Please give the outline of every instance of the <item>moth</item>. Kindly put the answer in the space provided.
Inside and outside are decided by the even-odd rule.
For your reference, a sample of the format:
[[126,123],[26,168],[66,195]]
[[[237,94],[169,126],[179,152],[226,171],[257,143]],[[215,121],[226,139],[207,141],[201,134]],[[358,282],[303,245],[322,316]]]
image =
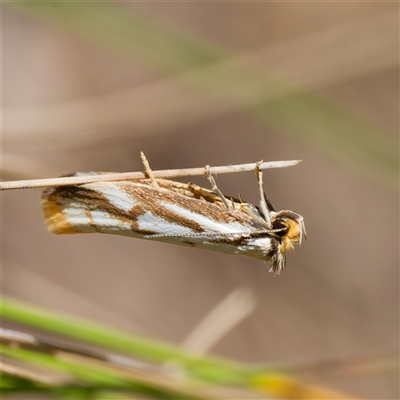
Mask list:
[[[237,254],[268,261],[274,274],[279,274],[286,265],[285,253],[301,243],[306,234],[303,216],[297,213],[289,210],[276,211],[264,193],[262,173],[257,164],[255,170],[261,199],[259,207],[245,202],[241,197],[237,198],[226,196],[219,190],[211,173],[209,167],[205,167],[206,176],[211,184],[211,189],[206,189],[192,183],[187,184],[165,179],[155,179],[146,160],[144,158],[147,178],[121,181],[104,181],[75,185],[45,188],[41,196],[42,214],[49,231],[55,234],[100,233],[119,235],[156,241],[232,254]],[[77,173],[72,176],[82,176],[86,173]],[[86,175],[100,174],[91,172]]]

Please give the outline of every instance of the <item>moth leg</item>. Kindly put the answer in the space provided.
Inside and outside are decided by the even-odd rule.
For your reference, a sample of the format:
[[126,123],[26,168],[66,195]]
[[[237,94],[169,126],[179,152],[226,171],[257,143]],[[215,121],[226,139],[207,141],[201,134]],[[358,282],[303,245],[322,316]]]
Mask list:
[[206,189],[203,188],[193,183],[188,183],[188,188],[195,198],[201,199],[202,198],[206,201],[214,203],[215,201],[216,195],[213,191]]
[[257,182],[259,187],[260,197],[260,208],[263,214],[264,214],[265,220],[269,228],[271,228],[272,227],[270,215],[270,211],[274,211],[274,209],[271,203],[268,199],[265,193],[263,186],[263,176],[262,172],[259,167],[259,165],[264,161],[259,161],[256,165],[255,170]]
[[206,165],[205,170],[207,177],[207,178],[211,184],[212,188],[213,191],[217,193],[217,194],[221,199],[225,206],[228,210],[232,209],[231,206],[223,194],[219,189],[216,184],[215,180],[211,173],[208,165]]
[[145,171],[147,175],[151,181],[152,185],[155,189],[160,189],[160,188],[156,180],[150,167],[147,159],[143,152],[140,153],[143,164],[145,168]]

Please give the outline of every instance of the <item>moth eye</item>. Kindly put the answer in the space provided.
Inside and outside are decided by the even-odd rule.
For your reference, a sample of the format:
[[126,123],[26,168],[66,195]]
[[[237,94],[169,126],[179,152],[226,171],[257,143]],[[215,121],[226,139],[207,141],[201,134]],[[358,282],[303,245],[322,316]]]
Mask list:
[[279,218],[272,222],[272,226],[274,230],[278,230],[275,234],[280,237],[284,236],[288,232],[289,228],[286,224],[284,224],[282,219]]

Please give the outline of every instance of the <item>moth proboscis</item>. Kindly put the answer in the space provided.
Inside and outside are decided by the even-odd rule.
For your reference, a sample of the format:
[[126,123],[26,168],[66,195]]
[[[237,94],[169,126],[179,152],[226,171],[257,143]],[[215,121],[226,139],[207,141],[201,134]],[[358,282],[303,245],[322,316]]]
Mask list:
[[[49,187],[43,190],[41,197],[42,213],[48,229],[55,234],[96,233],[112,234],[139,238],[233,254],[238,254],[269,261],[273,272],[278,275],[286,265],[285,251],[293,250],[295,244],[300,244],[306,236],[304,220],[300,214],[289,210],[276,211],[266,196],[263,187],[262,173],[257,162],[255,171],[261,199],[258,207],[239,199],[224,195],[218,188],[208,167],[205,168],[206,175],[211,184],[211,190],[203,188],[191,183],[186,184],[166,179],[154,178],[146,159],[142,156],[148,178],[118,181],[103,181],[69,186]],[[102,174],[101,173],[76,173],[75,176]]]

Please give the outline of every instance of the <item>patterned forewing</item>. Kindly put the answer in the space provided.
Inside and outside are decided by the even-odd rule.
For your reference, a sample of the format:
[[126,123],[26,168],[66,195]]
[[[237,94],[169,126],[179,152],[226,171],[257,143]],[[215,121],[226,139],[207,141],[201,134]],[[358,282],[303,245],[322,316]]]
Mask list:
[[181,184],[167,188],[163,187],[155,190],[147,180],[139,181],[101,182],[76,186],[69,186],[45,189],[42,194],[42,208],[45,221],[50,231],[56,234],[83,233],[99,232],[137,237],[156,235],[175,236],[205,236],[219,234],[226,235],[230,233],[247,233],[259,229],[252,218],[245,212],[241,211],[241,205],[237,203],[234,210],[226,210],[221,202],[209,201],[185,194]]

